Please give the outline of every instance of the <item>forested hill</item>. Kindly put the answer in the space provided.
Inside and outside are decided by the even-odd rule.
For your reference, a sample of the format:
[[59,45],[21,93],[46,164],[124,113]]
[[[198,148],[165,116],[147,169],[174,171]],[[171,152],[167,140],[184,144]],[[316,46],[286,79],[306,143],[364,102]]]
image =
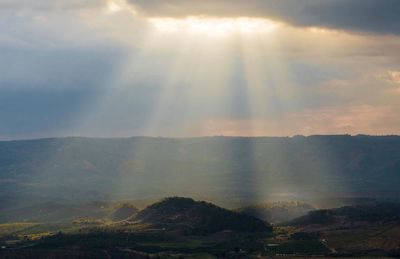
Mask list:
[[342,135],[344,136],[319,136],[283,138],[263,137],[255,138],[233,137],[212,137],[185,139],[151,138],[141,137],[104,139],[82,138],[61,138],[0,142],[0,198],[5,201],[16,199],[69,199],[92,200],[107,199],[160,197],[170,195],[184,195],[196,197],[223,197],[262,198],[283,195],[291,195],[312,194],[345,196],[349,194],[394,196],[400,189],[400,136],[375,137]]

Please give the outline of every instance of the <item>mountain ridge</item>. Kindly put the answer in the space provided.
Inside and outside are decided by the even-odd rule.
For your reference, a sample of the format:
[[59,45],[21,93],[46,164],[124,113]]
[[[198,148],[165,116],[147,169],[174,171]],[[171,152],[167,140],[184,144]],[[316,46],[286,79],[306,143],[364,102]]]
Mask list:
[[177,195],[181,196],[241,199],[256,202],[262,202],[269,199],[278,200],[289,200],[329,193],[333,193],[338,196],[368,194],[375,198],[378,194],[394,197],[399,194],[400,170],[400,136],[381,136],[319,135],[307,137],[302,136],[288,137],[224,137],[220,136],[182,139],[141,137],[100,139],[79,137],[38,139],[34,140],[0,141],[0,200],[20,200],[28,202],[34,198],[38,201],[53,199],[88,200],[111,200],[153,198]]

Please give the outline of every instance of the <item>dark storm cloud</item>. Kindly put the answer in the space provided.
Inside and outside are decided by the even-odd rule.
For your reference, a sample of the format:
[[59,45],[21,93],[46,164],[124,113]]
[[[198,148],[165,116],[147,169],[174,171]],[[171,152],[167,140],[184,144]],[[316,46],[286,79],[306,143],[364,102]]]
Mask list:
[[135,7],[150,16],[161,16],[178,17],[194,15],[219,16],[249,16],[270,18],[280,20],[291,24],[295,26],[308,26],[323,27],[344,30],[367,32],[383,34],[400,34],[400,0],[228,0],[129,0]]

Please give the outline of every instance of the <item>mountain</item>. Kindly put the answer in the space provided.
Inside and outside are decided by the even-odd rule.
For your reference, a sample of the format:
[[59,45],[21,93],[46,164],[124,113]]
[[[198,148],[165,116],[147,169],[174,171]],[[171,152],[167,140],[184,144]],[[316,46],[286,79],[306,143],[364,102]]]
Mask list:
[[274,202],[258,205],[252,205],[240,208],[237,210],[238,212],[253,216],[266,221],[273,223],[286,222],[307,214],[307,213],[316,209],[315,207],[309,204],[303,202],[293,201],[287,201],[283,202]]
[[345,197],[350,196],[399,197],[400,169],[400,137],[394,136],[379,137],[342,135],[336,136],[284,137],[280,138],[264,137],[251,138],[241,137],[214,137],[179,139],[136,137],[130,138],[95,139],[74,137],[0,142],[0,211],[11,206],[24,206],[40,202],[65,200],[69,202],[86,202],[110,200],[151,199],[177,195],[195,197],[212,201],[219,199],[235,202],[239,200],[258,202],[269,200],[300,200],[304,197]]
[[272,228],[268,223],[253,217],[247,215],[234,212],[203,201],[196,201],[190,198],[173,197],[167,198],[157,203],[151,205],[138,213],[134,218],[135,220],[168,230],[177,230],[192,234],[209,234],[227,230],[239,232],[271,232]]

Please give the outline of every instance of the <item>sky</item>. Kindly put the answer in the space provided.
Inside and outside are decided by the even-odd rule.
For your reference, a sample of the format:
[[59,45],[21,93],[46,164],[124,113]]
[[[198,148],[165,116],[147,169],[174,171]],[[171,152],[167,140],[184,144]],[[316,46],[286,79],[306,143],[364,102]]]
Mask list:
[[400,134],[400,1],[395,0],[134,0],[0,0],[0,140],[15,139],[74,136],[105,137],[144,136],[187,137],[223,135],[228,136],[281,136],[327,134],[366,134],[377,135]]

